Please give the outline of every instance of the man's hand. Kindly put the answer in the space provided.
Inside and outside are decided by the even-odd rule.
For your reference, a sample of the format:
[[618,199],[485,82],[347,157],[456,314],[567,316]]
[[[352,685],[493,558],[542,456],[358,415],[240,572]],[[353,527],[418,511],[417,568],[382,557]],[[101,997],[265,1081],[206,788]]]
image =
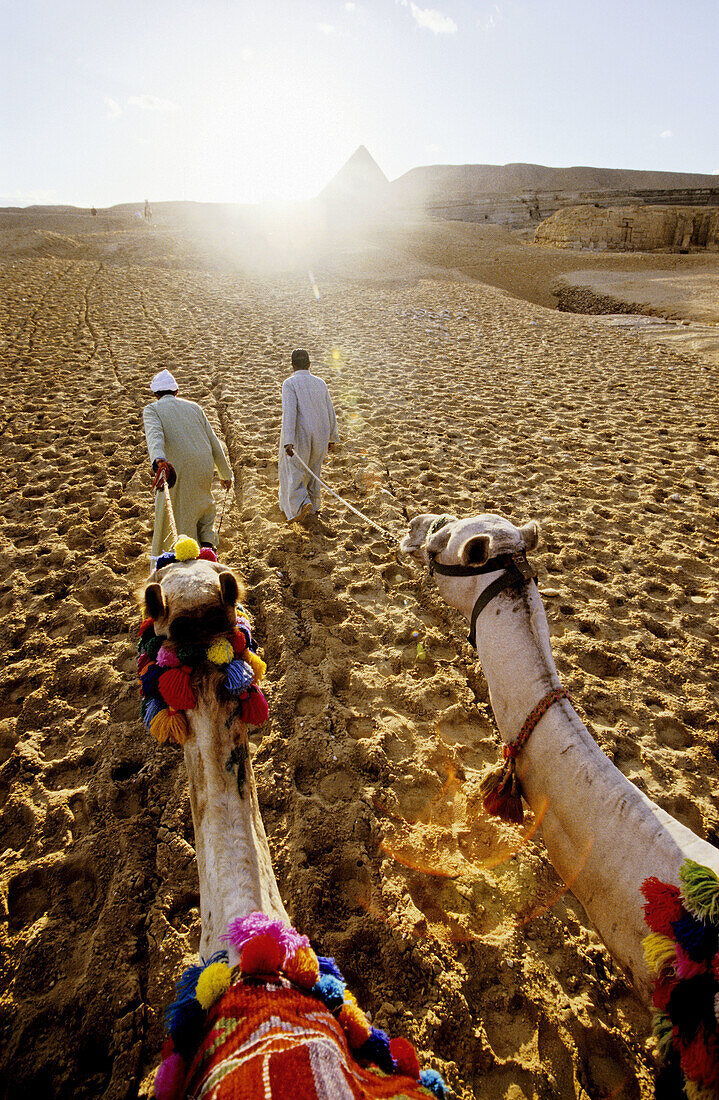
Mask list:
[[221,485],[223,489],[228,490],[232,487],[232,479],[221,479]]
[[174,487],[177,479],[176,472],[173,466],[162,459],[155,459],[152,465],[154,477],[152,488],[157,491],[161,491],[164,480],[170,489]]
[[336,447],[336,443],[334,442],[329,442],[328,445],[328,451],[332,451]]
[[294,454],[294,449],[293,444],[290,443],[285,445],[285,450],[288,456],[292,457]]

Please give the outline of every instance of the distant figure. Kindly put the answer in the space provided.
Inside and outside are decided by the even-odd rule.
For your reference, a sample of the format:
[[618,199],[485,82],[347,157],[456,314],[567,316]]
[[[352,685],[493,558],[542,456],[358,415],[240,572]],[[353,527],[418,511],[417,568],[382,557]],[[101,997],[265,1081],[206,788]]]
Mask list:
[[288,521],[303,520],[311,513],[319,513],[321,494],[320,483],[292,459],[295,454],[305,462],[316,475],[320,476],[322,462],[329,450],[333,449],[338,439],[336,416],[327,385],[324,381],[310,372],[310,359],[306,350],[298,349],[292,352],[293,374],[284,381],[282,387],[282,423],[279,454],[279,504]]
[[97,209],[93,206],[91,209],[91,215],[94,217],[98,216],[97,215]]
[[[215,507],[211,491],[214,468],[218,470],[223,488],[229,489],[232,483],[232,474],[223,449],[204,412],[198,404],[177,397],[178,384],[170,371],[165,369],[154,376],[149,386],[158,399],[143,410],[143,420],[148,450],[154,474],[163,466],[167,480],[178,532],[196,539],[201,546],[217,549],[217,536],[214,529]],[[151,552],[152,569],[158,556],[170,548],[171,535],[164,494],[161,488],[155,494],[155,520]]]
[[152,212],[151,207],[147,198],[144,203],[144,219],[148,222],[152,222]]

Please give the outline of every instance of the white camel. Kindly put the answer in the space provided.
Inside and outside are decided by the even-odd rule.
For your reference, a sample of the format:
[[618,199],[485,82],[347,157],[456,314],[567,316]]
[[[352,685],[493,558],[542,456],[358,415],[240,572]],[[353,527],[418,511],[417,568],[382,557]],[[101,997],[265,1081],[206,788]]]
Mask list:
[[503,742],[511,746],[540,701],[551,700],[516,759],[516,771],[526,800],[541,822],[542,833],[550,861],[585,909],[613,957],[621,964],[644,999],[650,996],[650,978],[641,944],[648,931],[643,918],[641,883],[652,876],[678,886],[680,869],[687,857],[719,873],[719,851],[673,818],[642,793],[605,756],[578,717],[568,697],[557,697],[562,688],[552,654],[548,625],[540,596],[524,555],[537,547],[539,531],[534,521],[519,528],[499,515],[485,514],[467,519],[426,514],[413,518],[401,549],[434,570],[440,595],[472,622],[472,637],[488,686],[492,707]]
[[[433,1069],[420,1072],[413,1046],[404,1039],[392,1041],[372,1027],[345,988],[332,960],[317,959],[305,938],[292,929],[275,879],[248,752],[247,727],[241,677],[229,692],[231,668],[244,665],[247,672],[257,668],[257,658],[244,645],[237,623],[238,582],[232,573],[210,560],[188,560],[167,565],[154,574],[144,591],[145,608],[153,623],[144,624],[139,662],[145,700],[144,720],[155,737],[183,742],[193,820],[200,888],[201,956],[209,963],[199,976],[199,966],[184,972],[172,1038],[155,1083],[156,1097],[175,1100],[191,1089],[193,1096],[216,1100],[237,1096],[288,1097],[292,1095],[343,1100],[401,1096],[427,1100],[445,1095],[443,1081]],[[183,708],[165,707],[162,692],[179,704],[189,689]],[[227,951],[228,962],[213,960],[216,952]]]

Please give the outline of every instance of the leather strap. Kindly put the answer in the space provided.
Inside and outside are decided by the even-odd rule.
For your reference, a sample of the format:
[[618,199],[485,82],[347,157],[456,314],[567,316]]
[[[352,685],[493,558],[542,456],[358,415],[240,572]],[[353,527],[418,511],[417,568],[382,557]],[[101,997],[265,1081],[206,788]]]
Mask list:
[[514,555],[509,552],[490,559],[481,566],[469,566],[445,564],[434,560],[430,561],[430,571],[438,574],[447,576],[464,577],[484,574],[506,568],[513,563]]

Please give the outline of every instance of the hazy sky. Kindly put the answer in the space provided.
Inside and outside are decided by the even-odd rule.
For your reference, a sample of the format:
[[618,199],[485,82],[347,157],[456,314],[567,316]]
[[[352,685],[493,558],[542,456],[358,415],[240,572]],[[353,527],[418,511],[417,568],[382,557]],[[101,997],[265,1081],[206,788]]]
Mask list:
[[125,201],[180,199],[236,202],[312,196],[325,184],[362,142],[391,179],[419,164],[536,162],[554,166],[585,165],[719,173],[719,0],[367,0],[24,0],[4,7],[0,53],[0,205],[45,202],[103,206]]

